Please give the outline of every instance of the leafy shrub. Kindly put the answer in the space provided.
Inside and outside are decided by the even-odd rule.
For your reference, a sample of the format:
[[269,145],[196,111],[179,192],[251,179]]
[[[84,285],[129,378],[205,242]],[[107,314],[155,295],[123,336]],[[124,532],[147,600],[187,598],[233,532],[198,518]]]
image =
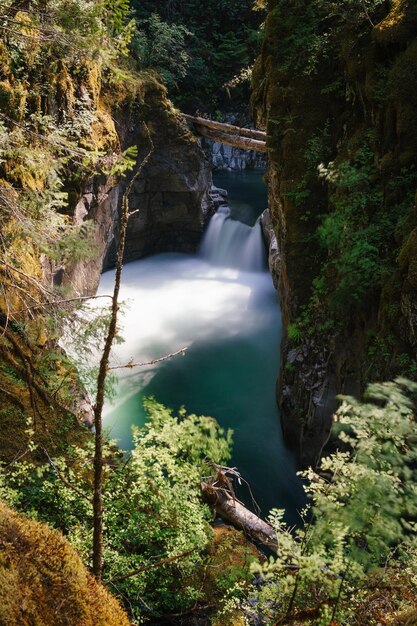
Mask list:
[[[402,584],[409,599],[416,595],[417,539],[415,520],[417,514],[416,459],[417,422],[416,417],[417,384],[399,378],[395,383],[374,384],[368,388],[365,404],[346,396],[336,415],[335,429],[339,436],[339,450],[323,459],[317,472],[311,469],[301,474],[307,480],[306,489],[310,503],[303,515],[305,527],[290,531],[282,521],[283,511],[273,510],[270,520],[276,529],[278,540],[277,556],[252,568],[260,577],[261,585],[251,588],[245,601],[242,586],[238,586],[235,595],[226,604],[225,613],[238,608],[250,623],[274,624],[295,622],[314,625],[370,623],[360,614],[370,593],[375,593],[375,580],[383,578],[379,585]],[[391,611],[416,608],[414,603],[401,597],[401,587]],[[381,574],[379,568],[389,563],[388,569]]]
[[[134,616],[180,611],[189,607],[199,599],[201,583],[196,569],[201,562],[203,553],[211,538],[210,511],[200,498],[200,482],[202,477],[212,472],[211,463],[224,463],[230,456],[231,434],[223,431],[211,417],[186,416],[183,410],[176,418],[159,403],[149,400],[146,404],[149,420],[145,426],[134,431],[134,449],[129,457],[117,457],[112,449],[108,448],[104,496],[105,524],[104,553],[104,579],[114,581],[122,598],[126,596]],[[72,489],[62,481],[50,465],[35,466],[28,464],[21,464],[3,476],[2,492],[15,507],[62,530],[87,562],[91,553],[91,539],[92,504],[90,498],[79,497],[81,491],[90,497],[92,488],[92,447],[85,450],[75,449],[70,467],[64,459],[54,459],[55,467],[79,492]],[[182,558],[148,569],[152,563],[182,554]],[[132,576],[128,574],[145,567],[145,572]]]

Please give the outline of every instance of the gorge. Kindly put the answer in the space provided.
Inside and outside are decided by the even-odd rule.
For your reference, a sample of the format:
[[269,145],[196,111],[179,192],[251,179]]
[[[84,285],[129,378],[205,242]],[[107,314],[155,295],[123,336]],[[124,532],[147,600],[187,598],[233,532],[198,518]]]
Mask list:
[[[232,428],[234,432],[234,452],[232,460],[250,489],[238,489],[239,494],[250,507],[252,495],[265,515],[273,507],[284,508],[291,523],[299,522],[298,510],[303,506],[302,490],[295,477],[295,461],[282,440],[274,388],[279,368],[280,323],[277,296],[266,268],[266,250],[258,218],[266,200],[266,191],[262,183],[262,170],[245,173],[223,173],[214,178],[215,182],[229,188],[229,206],[222,205],[211,219],[202,242],[199,255],[168,254],[151,257],[125,265],[120,298],[125,301],[120,332],[125,342],[115,348],[112,366],[157,359],[185,348],[184,355],[162,363],[123,372],[115,400],[108,405],[105,415],[105,425],[123,448],[131,448],[131,425],[144,422],[143,397],[150,396],[175,410],[184,405],[188,412],[213,415],[224,428]],[[98,293],[102,295],[111,293],[114,273],[108,272],[102,276]]]
[[[414,0],[240,0],[175,1],[4,0],[0,20],[0,626],[107,626],[142,623],[199,626],[415,626],[417,622],[417,469],[416,459],[417,421],[417,98],[417,6]],[[268,520],[273,549],[264,553],[239,531],[215,517],[217,499],[240,500],[255,510]],[[206,137],[221,138],[226,122],[259,137],[263,151],[246,153],[229,137],[227,147]],[[89,319],[92,309],[109,301],[118,254],[124,264],[120,291],[96,321]],[[110,437],[101,434],[100,396],[107,390],[104,423]],[[69,334],[79,345],[78,364],[63,336]],[[203,140],[193,131],[212,127]],[[206,484],[213,488],[212,499],[203,498]],[[233,447],[227,428],[235,430]],[[109,346],[110,361],[101,360]]]

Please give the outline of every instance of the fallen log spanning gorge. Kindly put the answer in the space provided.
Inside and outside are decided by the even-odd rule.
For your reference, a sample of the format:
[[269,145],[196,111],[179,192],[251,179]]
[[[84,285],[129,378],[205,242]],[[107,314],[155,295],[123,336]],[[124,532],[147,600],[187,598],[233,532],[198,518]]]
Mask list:
[[189,115],[183,114],[184,119],[191,123],[198,134],[208,138],[216,142],[228,145],[237,148],[259,152],[266,152],[266,132],[258,130],[238,127],[233,125],[218,122],[199,117],[194,117]]

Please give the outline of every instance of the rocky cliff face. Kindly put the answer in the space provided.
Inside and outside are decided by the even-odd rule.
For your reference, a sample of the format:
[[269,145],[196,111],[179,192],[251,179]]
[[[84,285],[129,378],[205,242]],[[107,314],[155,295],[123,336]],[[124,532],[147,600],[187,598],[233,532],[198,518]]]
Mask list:
[[203,151],[167,98],[165,88],[152,72],[109,78],[109,69],[104,68],[99,56],[78,56],[70,46],[68,54],[46,40],[23,50],[17,70],[13,58],[14,42],[0,42],[0,97],[3,117],[0,126],[0,229],[2,244],[0,279],[3,288],[0,297],[0,412],[4,445],[0,445],[0,457],[9,460],[20,456],[36,432],[36,440],[51,453],[84,435],[77,431],[75,414],[81,422],[85,417],[85,403],[74,403],[82,394],[72,367],[57,346],[62,311],[52,301],[94,294],[104,265],[110,267],[117,238],[117,223],[121,200],[131,173],[123,179],[117,169],[121,153],[132,146],[137,146],[137,167],[151,148],[151,155],[145,169],[136,180],[129,198],[131,212],[126,253],[126,261],[156,252],[195,250],[211,203],[208,193],[211,183],[211,172]]
[[211,159],[213,170],[227,170],[238,171],[246,169],[266,169],[266,163],[265,154],[253,151],[239,149],[206,139],[203,141],[208,145],[208,149],[211,154]]
[[[199,142],[188,130],[181,117],[174,112],[163,87],[156,81],[150,81],[144,86],[144,103],[140,106],[126,106],[115,113],[115,125],[122,150],[136,145],[139,153],[138,165],[150,150],[150,159],[138,178],[134,182],[129,198],[129,208],[132,216],[129,220],[126,243],[125,261],[132,261],[150,254],[172,251],[191,253],[196,250],[202,234],[204,224],[212,209],[209,193],[211,185],[211,171],[210,164]],[[112,177],[96,177],[87,183],[74,213],[77,223],[93,221],[94,226],[93,245],[97,248],[93,259],[80,261],[75,266],[63,269],[63,282],[70,283],[79,295],[94,294],[97,288],[101,271],[114,266],[118,235],[118,215],[123,194],[130,179],[130,174],[125,179],[117,181]]]
[[416,354],[417,290],[416,275],[417,241],[415,197],[417,182],[417,121],[416,110],[417,8],[413,2],[394,0],[390,3],[370,2],[366,12],[361,2],[327,3],[317,0],[306,6],[286,0],[270,0],[262,53],[255,67],[252,103],[257,123],[267,128],[269,164],[268,176],[270,214],[279,249],[274,261],[286,332],[282,347],[282,365],[278,391],[283,428],[287,441],[298,449],[301,464],[315,463],[328,437],[337,393],[361,394],[366,381],[391,378],[399,374],[416,377]]

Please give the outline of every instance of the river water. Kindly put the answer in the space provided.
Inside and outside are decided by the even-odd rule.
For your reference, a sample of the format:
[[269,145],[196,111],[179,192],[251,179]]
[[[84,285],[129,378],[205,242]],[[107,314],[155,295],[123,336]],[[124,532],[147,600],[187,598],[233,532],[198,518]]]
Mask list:
[[[187,347],[185,354],[155,365],[121,371],[115,399],[105,407],[104,422],[112,437],[117,439],[124,450],[131,448],[131,425],[144,423],[143,398],[150,395],[174,410],[184,405],[189,413],[212,415],[224,427],[234,429],[234,449],[232,463],[250,484],[253,494],[263,513],[273,507],[286,508],[288,521],[297,522],[296,510],[302,503],[302,491],[295,473],[294,457],[283,444],[275,395],[275,385],[278,371],[281,324],[277,296],[266,268],[266,254],[257,217],[265,206],[266,198],[261,173],[219,173],[214,184],[228,189],[232,216],[224,210],[212,218],[199,255],[161,254],[124,265],[120,300],[125,301],[121,323],[124,343],[114,349],[113,365],[155,359]],[[114,272],[105,272],[101,279],[99,294],[112,293]],[[249,504],[249,493],[241,491],[240,496]],[[241,216],[246,224],[231,218]]]

